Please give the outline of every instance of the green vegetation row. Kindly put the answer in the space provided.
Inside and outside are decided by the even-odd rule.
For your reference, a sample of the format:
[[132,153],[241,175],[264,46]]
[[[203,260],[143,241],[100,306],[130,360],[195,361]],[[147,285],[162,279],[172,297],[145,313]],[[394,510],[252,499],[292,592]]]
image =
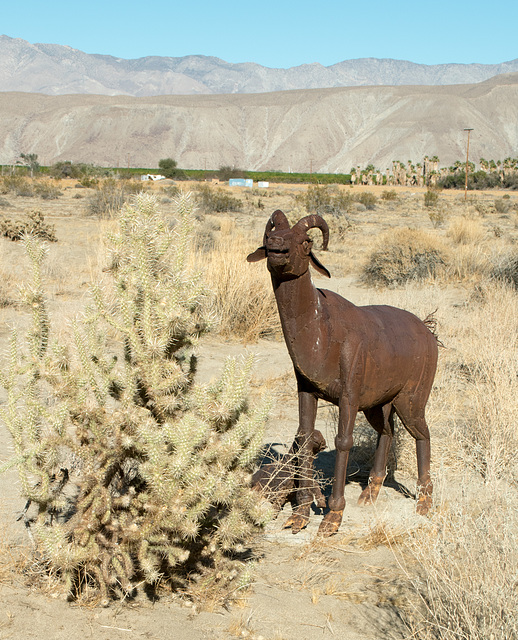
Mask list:
[[[242,178],[275,183],[316,184],[350,184],[362,177],[364,184],[378,184],[380,180],[382,184],[387,184],[388,178],[377,171],[371,164],[358,175],[354,169],[355,177],[352,181],[352,173],[285,173],[278,171],[246,171],[235,167],[223,166],[216,170],[192,170],[179,168],[176,161],[171,158],[160,159],[157,168],[107,168],[85,163],[73,163],[69,161],[58,162],[51,166],[40,166],[36,154],[21,154],[20,159],[13,165],[0,165],[2,175],[30,175],[41,174],[56,178],[74,178],[80,180],[83,186],[91,186],[84,181],[107,177],[130,178],[144,174],[160,174],[169,179],[203,181],[215,179],[225,182],[232,178]],[[481,158],[481,169],[476,172],[474,163],[469,164],[467,187],[471,190],[497,188],[518,189],[518,160],[508,159],[502,163],[488,162]],[[465,169],[459,160],[440,175],[434,170],[428,176],[424,176],[425,184],[446,189],[460,189],[465,187]],[[409,160],[409,172],[407,178],[416,177],[422,169],[421,165],[411,165]]]

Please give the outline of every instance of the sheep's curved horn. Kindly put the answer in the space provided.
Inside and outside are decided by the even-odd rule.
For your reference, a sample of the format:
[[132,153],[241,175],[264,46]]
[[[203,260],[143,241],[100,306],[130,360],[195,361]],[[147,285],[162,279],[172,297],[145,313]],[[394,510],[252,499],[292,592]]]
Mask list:
[[317,228],[321,230],[323,235],[323,250],[327,250],[329,238],[329,228],[327,223],[319,214],[312,214],[307,216],[306,216],[297,222],[292,229],[297,232],[302,231],[308,232],[307,231],[312,228]]
[[280,210],[276,210],[270,217],[266,225],[263,241],[264,246],[266,243],[267,237],[273,228],[282,229],[289,229],[290,227],[288,220],[284,213]]

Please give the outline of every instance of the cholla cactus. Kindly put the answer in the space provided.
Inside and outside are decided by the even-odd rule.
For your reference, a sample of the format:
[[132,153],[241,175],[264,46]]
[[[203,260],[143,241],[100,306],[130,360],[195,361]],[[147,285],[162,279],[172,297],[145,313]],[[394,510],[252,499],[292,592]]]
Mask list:
[[25,239],[34,270],[33,286],[25,293],[33,311],[33,325],[29,338],[29,353],[21,355],[13,334],[9,364],[0,375],[0,381],[9,393],[1,414],[13,436],[16,454],[9,464],[18,466],[24,495],[39,508],[32,531],[39,550],[64,579],[68,593],[74,595],[80,582],[94,583],[106,603],[114,594],[131,592],[137,579],[153,585],[164,576],[180,575],[187,562],[192,568],[208,559],[221,570],[221,562],[271,516],[271,509],[249,486],[251,469],[260,449],[268,407],[249,408],[246,395],[252,361],[228,360],[217,383],[203,387],[195,383],[197,338],[211,325],[204,306],[207,294],[201,279],[188,268],[189,243],[192,237],[192,204],[188,194],[177,199],[177,223],[172,229],[159,217],[155,198],[140,193],[120,214],[118,231],[107,240],[111,251],[108,283],[93,288],[94,303],[74,325],[74,342],[66,345],[52,342],[39,273],[45,250],[35,238]]

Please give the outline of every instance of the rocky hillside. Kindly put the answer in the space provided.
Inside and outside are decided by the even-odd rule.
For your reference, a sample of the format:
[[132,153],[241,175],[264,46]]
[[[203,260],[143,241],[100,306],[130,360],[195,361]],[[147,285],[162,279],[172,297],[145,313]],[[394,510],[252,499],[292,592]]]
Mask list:
[[255,93],[302,89],[381,85],[436,85],[477,83],[499,74],[518,71],[518,59],[493,65],[465,64],[424,65],[400,60],[367,58],[348,60],[326,67],[318,63],[302,65],[286,69],[272,69],[253,63],[230,64],[218,58],[202,56],[170,57],[147,57],[130,60],[104,55],[88,54],[70,47],[53,44],[32,44],[24,40],[0,35],[0,90],[43,93],[48,95],[83,94],[146,96],[192,94]]
[[465,127],[472,127],[470,154],[475,161],[482,157],[495,160],[518,156],[518,72],[496,77],[479,84],[439,86],[355,87],[256,94],[136,97],[87,95],[46,96],[41,94],[0,92],[0,164],[12,163],[22,153],[36,153],[43,164],[66,160],[112,166],[157,167],[159,158],[174,157],[182,168],[217,168],[223,165],[232,165],[251,170],[347,172],[354,166],[372,163],[384,171],[393,160],[421,162],[424,156],[438,156],[443,166],[465,157],[466,140]]

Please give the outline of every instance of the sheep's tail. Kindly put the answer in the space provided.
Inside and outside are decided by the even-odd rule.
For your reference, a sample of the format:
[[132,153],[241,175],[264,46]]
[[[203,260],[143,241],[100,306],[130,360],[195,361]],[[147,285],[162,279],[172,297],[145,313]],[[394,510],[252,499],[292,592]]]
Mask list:
[[434,312],[429,313],[423,321],[425,325],[435,338],[437,342],[438,346],[445,348],[445,346],[439,338],[437,329],[438,323],[437,319],[436,319],[435,315],[438,309],[436,308]]

